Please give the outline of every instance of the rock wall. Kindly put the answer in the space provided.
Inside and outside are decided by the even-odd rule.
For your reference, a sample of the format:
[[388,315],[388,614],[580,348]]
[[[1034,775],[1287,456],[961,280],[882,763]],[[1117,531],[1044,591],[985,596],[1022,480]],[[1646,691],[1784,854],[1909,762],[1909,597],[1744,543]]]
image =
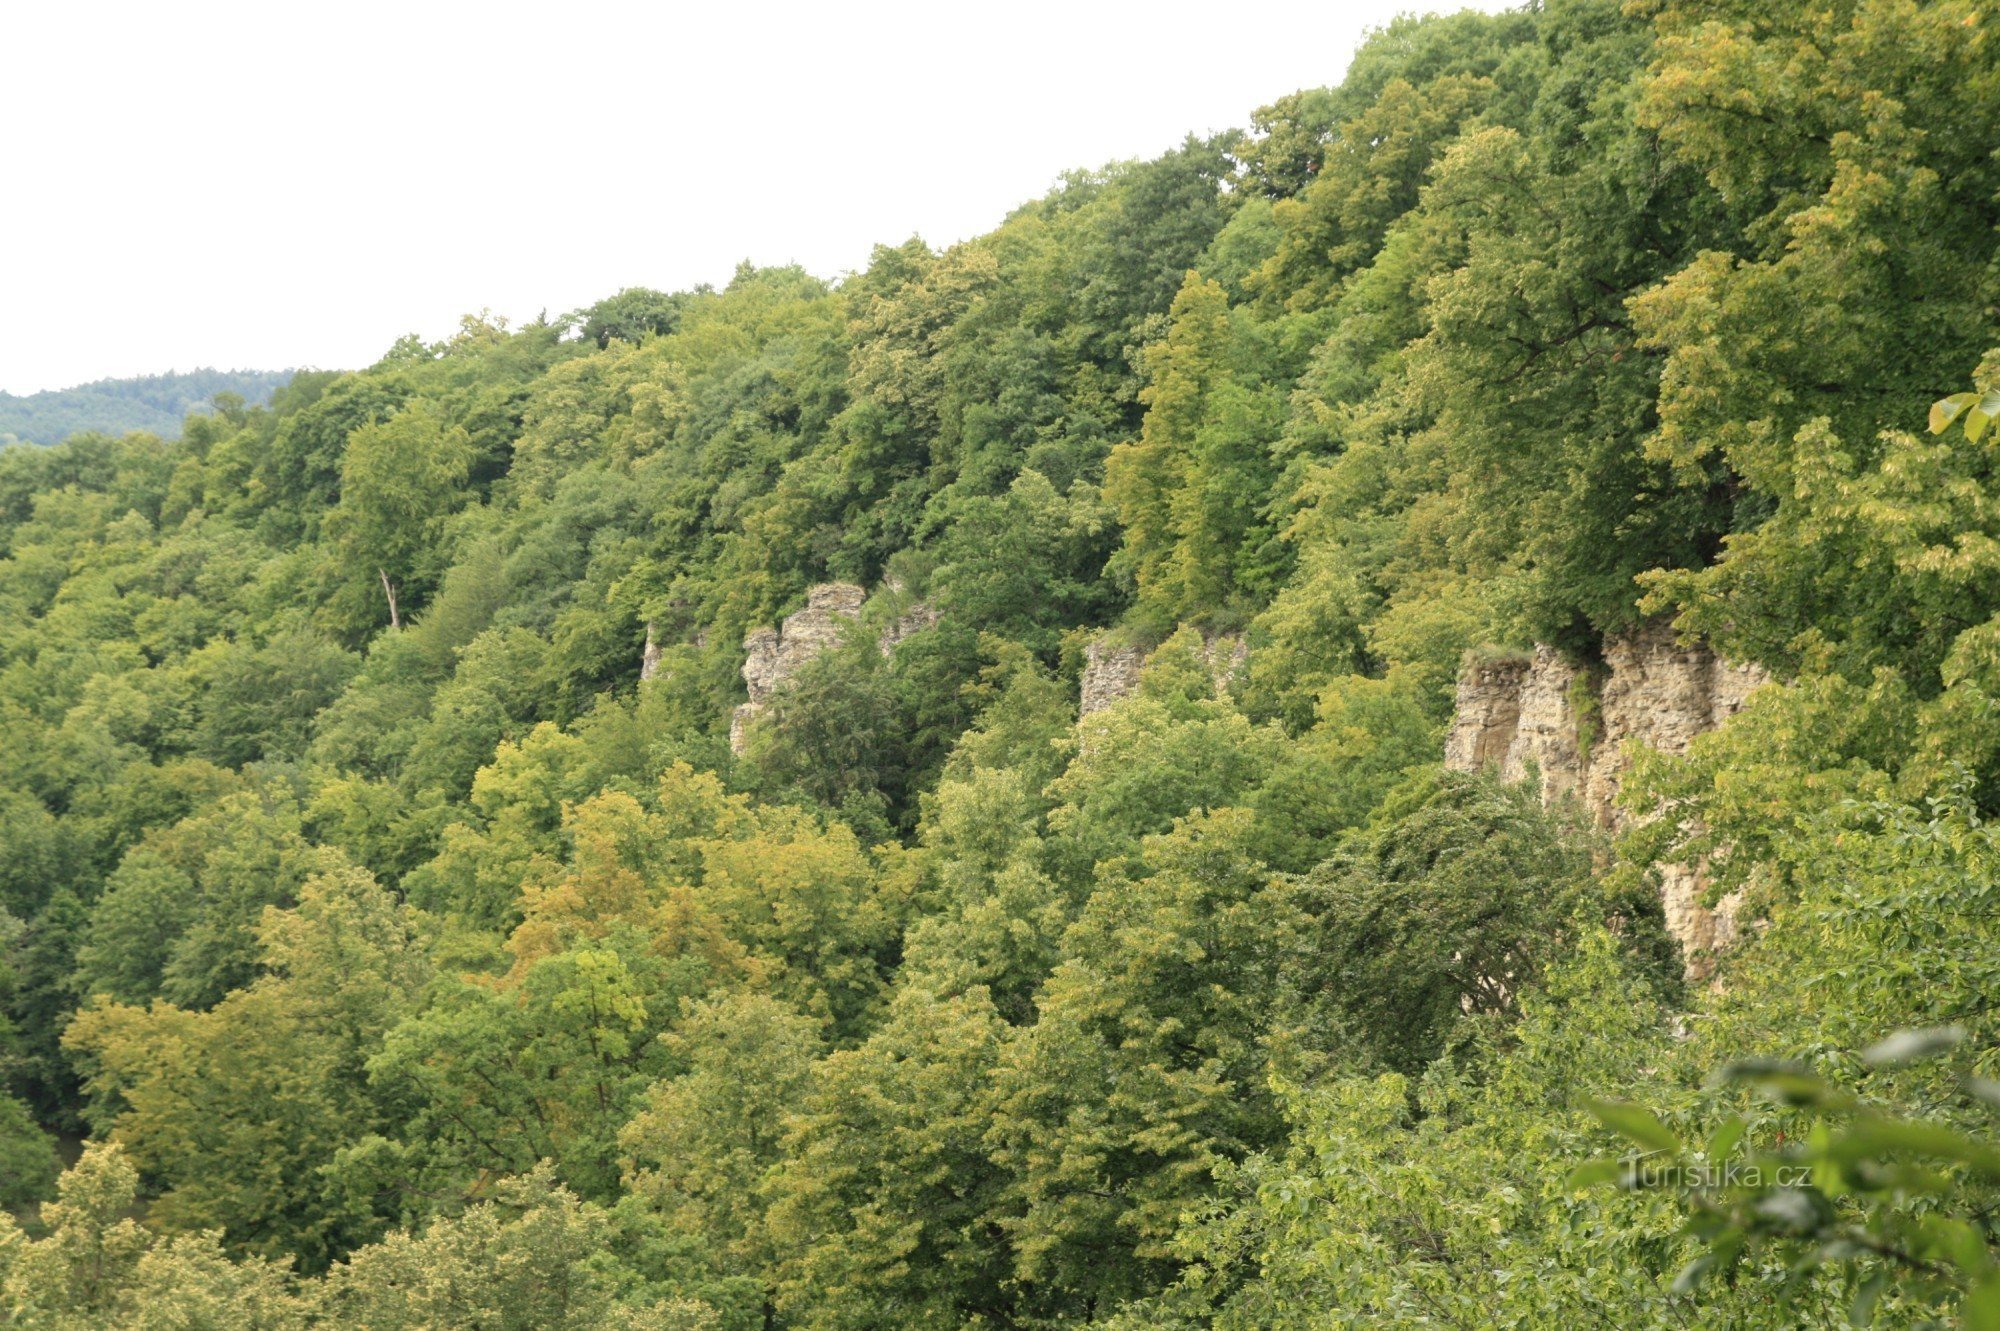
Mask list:
[[[1621,832],[1637,815],[1616,803],[1629,763],[1628,746],[1634,741],[1668,754],[1684,753],[1695,737],[1724,723],[1769,676],[1758,667],[1730,665],[1703,646],[1681,646],[1666,625],[1656,624],[1606,641],[1603,672],[1586,675],[1551,648],[1539,645],[1530,657],[1470,661],[1459,679],[1455,711],[1445,750],[1446,767],[1467,772],[1494,765],[1506,780],[1523,780],[1533,764],[1545,804],[1574,793],[1602,827]],[[1703,865],[1659,865],[1667,923],[1688,957],[1690,973],[1699,976],[1711,969],[1713,955],[1732,941],[1736,928],[1734,899],[1725,899],[1712,911],[1699,904],[1707,883]]]
[[935,626],[941,619],[940,612],[926,603],[919,601],[912,605],[878,636],[878,646],[884,658],[890,656],[901,642],[918,633]]
[[1079,716],[1087,716],[1107,708],[1135,691],[1146,660],[1146,650],[1134,646],[1114,644],[1101,638],[1085,645],[1085,662],[1080,685]]
[[838,642],[841,629],[858,614],[867,595],[863,588],[850,583],[826,583],[809,588],[806,606],[785,619],[778,627],[755,630],[744,639],[746,658],[741,672],[750,698],[732,714],[730,736],[731,750],[740,756],[746,748],[748,727],[764,709],[772,693],[798,673],[806,663]]
[[640,677],[641,683],[652,680],[658,676],[663,657],[662,649],[657,640],[657,627],[655,622],[649,620],[646,624],[646,634],[641,659]]
[[[1079,714],[1082,718],[1101,711],[1134,692],[1151,654],[1147,648],[1115,644],[1102,637],[1086,645],[1084,667],[1080,684]],[[1227,689],[1248,663],[1248,644],[1239,636],[1224,634],[1204,635],[1203,655],[1219,693]]]
[[1506,767],[1517,741],[1525,680],[1530,663],[1524,658],[1468,659],[1462,669],[1457,687],[1453,720],[1445,742],[1444,763],[1451,770],[1471,772],[1490,766]]
[[[642,683],[658,678],[663,667],[665,656],[665,645],[661,639],[659,622],[650,618],[645,623],[645,635],[640,664],[640,679]],[[688,601],[673,601],[668,608],[675,614],[676,621],[685,621],[690,605]],[[696,630],[692,637],[692,644],[698,651],[707,647],[708,630],[704,628]]]
[[[847,582],[818,584],[808,589],[806,605],[775,627],[755,630],[744,639],[745,659],[741,672],[750,698],[731,715],[730,748],[739,756],[746,750],[749,725],[763,712],[772,694],[792,678],[811,660],[837,643],[847,623],[859,615],[868,593],[861,587]],[[885,658],[904,640],[936,625],[942,616],[935,608],[918,600],[878,635],[877,646]],[[649,627],[647,660],[658,662]],[[890,583],[888,590],[902,592],[900,583]],[[646,664],[642,661],[642,678],[650,678]]]

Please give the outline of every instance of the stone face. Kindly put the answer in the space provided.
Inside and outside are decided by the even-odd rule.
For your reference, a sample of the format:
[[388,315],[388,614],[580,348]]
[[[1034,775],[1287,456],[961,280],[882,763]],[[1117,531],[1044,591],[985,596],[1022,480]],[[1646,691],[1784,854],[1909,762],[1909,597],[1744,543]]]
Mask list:
[[740,673],[747,687],[751,705],[761,704],[782,683],[781,648],[781,629],[763,628],[752,632],[744,639],[745,661]]
[[884,658],[892,655],[896,647],[904,640],[936,625],[941,619],[940,612],[925,602],[917,602],[896,619],[878,638],[878,646]]
[[[1657,624],[1605,641],[1605,675],[1579,689],[1578,671],[1550,647],[1538,646],[1530,660],[1472,661],[1461,675],[1445,757],[1446,767],[1467,772],[1494,765],[1507,780],[1523,780],[1531,762],[1538,771],[1544,803],[1574,793],[1600,825],[1615,833],[1652,814],[1629,811],[1616,803],[1633,741],[1666,754],[1683,754],[1696,737],[1724,723],[1769,676],[1761,668],[1725,663],[1704,646],[1682,646],[1665,625]],[[1708,910],[1699,903],[1708,882],[1704,865],[1658,865],[1668,927],[1682,946],[1692,975],[1706,975],[1716,951],[1728,945],[1736,931],[1734,898]],[[1591,706],[1587,717],[1578,713],[1579,701]]]
[[1665,625],[1654,625],[1606,642],[1605,657],[1609,672],[1599,697],[1602,733],[1590,756],[1585,795],[1603,825],[1621,831],[1632,815],[1615,804],[1626,766],[1625,747],[1633,739],[1661,753],[1683,755],[1696,737],[1726,722],[1770,676],[1760,666],[1727,664],[1703,646],[1680,646]]
[[1556,649],[1543,645],[1537,647],[1522,680],[1516,733],[1509,744],[1501,768],[1507,780],[1524,780],[1531,764],[1538,773],[1542,800],[1547,804],[1574,790],[1581,765],[1581,735],[1574,700],[1579,672]]
[[1583,794],[1602,825],[1621,831],[1629,817],[1615,802],[1628,763],[1624,746],[1635,740],[1664,754],[1683,754],[1696,736],[1714,727],[1713,685],[1718,661],[1704,646],[1680,646],[1663,626],[1651,627],[1606,641],[1603,654],[1609,672],[1598,698],[1601,733],[1589,753]]
[[1538,773],[1542,798],[1546,804],[1578,788],[1583,776],[1580,729],[1573,698],[1578,671],[1554,649],[1539,645],[1530,657],[1470,661],[1460,676],[1453,721],[1446,740],[1445,765],[1453,770],[1472,771],[1491,765],[1508,781],[1525,780],[1531,764]]
[[1229,691],[1245,673],[1249,659],[1249,643],[1241,636],[1229,634],[1205,635],[1205,656],[1218,694]]
[[1488,766],[1504,767],[1519,726],[1523,682],[1529,662],[1517,659],[1467,661],[1458,681],[1453,720],[1445,742],[1445,765],[1452,770],[1475,771]]
[[748,749],[748,727],[763,710],[755,704],[745,703],[737,706],[732,712],[729,736],[729,741],[732,754],[739,757]]
[[640,676],[641,682],[652,680],[658,675],[662,659],[662,651],[657,641],[656,632],[656,624],[649,620],[646,625],[646,636],[642,653]]
[[1111,644],[1102,638],[1088,644],[1085,649],[1085,664],[1081,680],[1079,712],[1081,716],[1088,716],[1109,707],[1135,691],[1147,654],[1139,647]]
[[1674,862],[1658,866],[1666,927],[1683,948],[1689,979],[1703,979],[1714,970],[1714,957],[1735,942],[1740,894],[1734,892],[1720,899],[1712,910],[1700,901],[1709,886],[1704,866],[1691,867]]
[[771,695],[800,671],[805,664],[838,642],[843,626],[858,614],[867,594],[861,587],[848,583],[826,583],[809,588],[806,606],[787,618],[777,627],[754,630],[743,640],[746,656],[741,672],[750,698],[732,714],[730,738],[732,752],[741,755],[745,750],[749,725],[764,709]]
[[[1146,648],[1115,644],[1102,637],[1086,645],[1079,701],[1080,718],[1096,713],[1133,694],[1151,654]],[[1245,670],[1249,653],[1248,643],[1239,636],[1227,634],[1205,634],[1202,653],[1218,693],[1226,691]]]

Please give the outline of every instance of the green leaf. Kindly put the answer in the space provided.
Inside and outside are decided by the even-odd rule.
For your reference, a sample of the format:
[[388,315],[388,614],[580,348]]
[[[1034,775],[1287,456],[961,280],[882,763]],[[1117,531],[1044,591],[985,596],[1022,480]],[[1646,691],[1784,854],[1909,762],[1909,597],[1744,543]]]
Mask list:
[[1985,1279],[1969,1291],[1959,1305],[1960,1324],[1964,1331],[2000,1331],[2000,1274]]
[[1747,1128],[1747,1121],[1739,1116],[1731,1116],[1718,1125],[1709,1138],[1704,1152],[1711,1162],[1719,1162],[1725,1159],[1742,1138]]
[[2000,1178],[2000,1151],[1939,1125],[1870,1115],[1855,1121],[1829,1152],[1834,1158],[1849,1162],[1868,1159],[1892,1152],[1903,1152],[1962,1163],[1990,1177]]
[[1681,1145],[1677,1136],[1649,1111],[1633,1103],[1621,1101],[1588,1101],[1587,1108],[1605,1126],[1635,1142],[1650,1151],[1677,1154]]
[[1963,392],[1938,400],[1932,404],[1929,414],[1929,428],[1932,433],[1942,433],[1968,407],[1975,401],[1975,394]]
[[1935,1195],[1945,1193],[1953,1184],[1952,1178],[1943,1172],[1910,1163],[1858,1160],[1840,1171],[1842,1179],[1853,1187],[1872,1192],[1898,1192],[1914,1195]]
[[1927,1216],[1927,1230],[1933,1241],[1961,1271],[1969,1283],[1975,1283],[1994,1274],[1995,1270],[1983,1228],[1963,1218]]
[[1684,1295],[1694,1292],[1708,1272],[1716,1263],[1716,1258],[1712,1255],[1704,1255],[1691,1261],[1678,1273],[1671,1286],[1671,1293]]
[[1974,408],[1966,411],[1964,428],[1968,441],[1979,442],[1993,419],[1992,415],[1979,408]]
[[1878,1272],[1862,1283],[1849,1309],[1848,1320],[1850,1327],[1865,1328],[1873,1324],[1876,1307],[1888,1283],[1887,1273]]
[[1623,1178],[1628,1169],[1627,1162],[1612,1158],[1595,1158],[1580,1165],[1568,1175],[1567,1186],[1573,1190],[1581,1190]]
[[1718,1212],[1710,1211],[1697,1211],[1689,1216],[1684,1228],[1686,1232],[1707,1243],[1713,1244],[1731,1228],[1731,1222]]
[[1879,1067],[1896,1066],[1937,1057],[1957,1045],[1965,1036],[1963,1028],[1955,1026],[1905,1030],[1896,1033],[1864,1050],[1861,1056],[1866,1062]]
[[1710,1075],[1709,1084],[1714,1085],[1745,1082],[1755,1085],[1783,1103],[1799,1107],[1845,1105],[1852,1098],[1836,1091],[1799,1065],[1766,1058],[1752,1058],[1729,1063]]
[[1717,1085],[1737,1082],[1754,1081],[1770,1076],[1781,1075],[1810,1076],[1803,1064],[1764,1057],[1750,1057],[1733,1061],[1723,1065],[1710,1074],[1709,1082]]
[[1773,1190],[1758,1198],[1753,1208],[1759,1215],[1794,1233],[1807,1233],[1818,1226],[1820,1214],[1811,1197],[1801,1189],[1784,1188]]

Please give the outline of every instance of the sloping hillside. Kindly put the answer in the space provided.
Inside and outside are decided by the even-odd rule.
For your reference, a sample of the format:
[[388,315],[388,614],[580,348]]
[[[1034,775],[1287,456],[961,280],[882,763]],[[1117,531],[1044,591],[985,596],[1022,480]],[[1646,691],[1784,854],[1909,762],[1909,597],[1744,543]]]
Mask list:
[[200,369],[124,379],[106,379],[65,389],[16,396],[0,390],[0,443],[14,441],[52,445],[74,433],[95,432],[116,435],[140,429],[170,440],[178,437],[187,415],[209,409],[217,394],[234,394],[250,406],[267,405],[273,393],[291,379],[292,371],[228,371]]
[[[480,318],[351,373],[300,372],[269,401],[190,417],[179,439],[96,434],[0,452],[0,1206],[0,1326],[751,1331],[1322,1331],[1326,1328],[2000,1327],[2000,223],[2000,19],[1971,0],[1547,0],[1515,12],[1401,21],[1370,39],[1339,86],[1283,95],[1234,131],[1070,176],[961,245],[885,244],[849,278],[746,265],[721,290],[634,291],[522,328]],[[1248,6],[1187,37],[1234,61],[1287,38]],[[853,170],[904,169],[886,132]],[[530,96],[505,113],[598,123]],[[59,1178],[56,1137],[90,1139]]]

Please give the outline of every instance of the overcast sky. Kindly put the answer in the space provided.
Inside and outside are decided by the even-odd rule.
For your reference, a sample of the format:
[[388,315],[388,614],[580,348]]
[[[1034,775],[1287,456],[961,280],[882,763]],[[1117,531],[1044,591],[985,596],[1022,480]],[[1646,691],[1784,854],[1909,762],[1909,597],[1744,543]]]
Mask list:
[[1410,8],[1458,8],[1452,0],[1269,0],[1256,4],[1013,0],[1009,3],[536,3],[31,3],[0,3],[0,388],[21,392],[170,369],[364,366],[406,331],[439,338],[465,313],[487,309],[519,321],[576,308],[631,284],[670,289],[726,280],[738,261],[796,262],[829,277],[864,266],[872,244],[919,235],[939,245],[985,231],[1068,169],[1165,151],[1186,134],[1245,124],[1252,109],[1294,88],[1336,82],[1365,31]]

